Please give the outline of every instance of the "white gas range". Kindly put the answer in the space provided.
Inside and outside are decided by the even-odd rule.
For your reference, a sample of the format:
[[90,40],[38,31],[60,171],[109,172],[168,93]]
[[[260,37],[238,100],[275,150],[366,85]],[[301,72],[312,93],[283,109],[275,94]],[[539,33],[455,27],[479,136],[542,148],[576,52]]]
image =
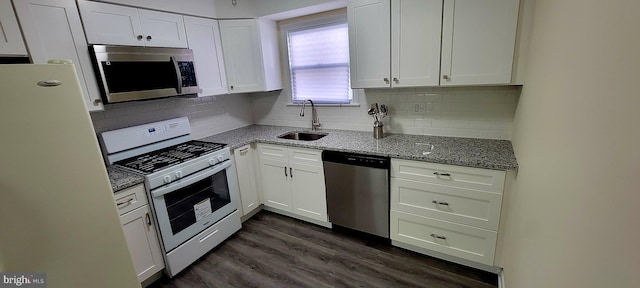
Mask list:
[[240,214],[237,210],[239,199],[235,168],[230,158],[229,148],[222,144],[191,140],[191,129],[187,117],[168,120],[115,130],[102,133],[102,139],[109,164],[144,176],[148,196],[157,225],[163,249],[167,275],[172,277],[226,239],[241,228]]

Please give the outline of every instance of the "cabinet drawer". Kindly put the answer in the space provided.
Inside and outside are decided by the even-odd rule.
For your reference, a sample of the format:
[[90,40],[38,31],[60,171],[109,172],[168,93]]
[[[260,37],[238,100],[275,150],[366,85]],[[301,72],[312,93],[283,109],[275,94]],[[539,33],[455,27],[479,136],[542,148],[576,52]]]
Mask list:
[[490,192],[501,193],[503,192],[505,172],[501,171],[441,164],[406,160],[392,159],[391,164],[391,177],[401,178],[455,187],[471,189]]
[[493,265],[494,259],[497,232],[453,223],[414,215],[396,211],[391,211],[391,221],[390,225],[391,239],[397,241],[438,252],[457,257],[488,265]]
[[287,155],[288,149],[284,146],[275,145],[267,144],[258,144],[258,152],[259,158],[264,159],[269,159],[283,161],[287,162],[288,153]]
[[179,246],[167,254],[165,258],[169,275],[174,276],[192,263],[193,259],[195,259],[209,251],[221,243],[236,232],[241,229],[241,224],[239,211],[235,211],[218,222]]
[[397,178],[391,178],[391,209],[402,212],[428,217],[494,230],[498,229],[502,198],[501,194],[433,184]]
[[114,196],[119,215],[122,215],[137,208],[147,204],[146,192],[143,184],[135,186],[120,191],[115,193]]
[[290,163],[314,166],[318,167],[322,167],[322,151],[318,150],[299,148],[289,148],[288,157]]

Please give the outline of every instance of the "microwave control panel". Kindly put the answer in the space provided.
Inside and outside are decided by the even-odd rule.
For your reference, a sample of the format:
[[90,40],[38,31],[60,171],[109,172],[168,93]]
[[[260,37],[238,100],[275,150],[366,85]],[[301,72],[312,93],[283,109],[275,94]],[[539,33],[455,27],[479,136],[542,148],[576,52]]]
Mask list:
[[195,74],[194,63],[190,61],[179,61],[178,64],[180,71],[182,79],[182,87],[194,87],[198,86]]

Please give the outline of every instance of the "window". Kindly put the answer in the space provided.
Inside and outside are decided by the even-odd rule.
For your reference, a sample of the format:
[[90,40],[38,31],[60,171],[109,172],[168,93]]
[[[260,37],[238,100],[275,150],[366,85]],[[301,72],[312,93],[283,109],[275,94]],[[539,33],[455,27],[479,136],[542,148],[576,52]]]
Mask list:
[[348,104],[352,102],[353,98],[350,86],[348,28],[345,15],[327,17],[310,21],[300,22],[283,27],[287,42],[292,96],[292,103],[300,103],[306,99],[312,99],[315,103],[324,104]]

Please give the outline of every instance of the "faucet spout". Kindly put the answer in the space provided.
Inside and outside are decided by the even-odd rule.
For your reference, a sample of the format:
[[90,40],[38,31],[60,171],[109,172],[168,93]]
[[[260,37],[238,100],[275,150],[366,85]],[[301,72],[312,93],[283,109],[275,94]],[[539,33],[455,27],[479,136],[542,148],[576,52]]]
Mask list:
[[312,116],[312,131],[318,130],[321,125],[318,119],[317,114],[313,101],[311,99],[307,99],[303,101],[302,104],[300,115],[301,117],[305,117],[304,116],[305,105],[307,101],[311,104]]

